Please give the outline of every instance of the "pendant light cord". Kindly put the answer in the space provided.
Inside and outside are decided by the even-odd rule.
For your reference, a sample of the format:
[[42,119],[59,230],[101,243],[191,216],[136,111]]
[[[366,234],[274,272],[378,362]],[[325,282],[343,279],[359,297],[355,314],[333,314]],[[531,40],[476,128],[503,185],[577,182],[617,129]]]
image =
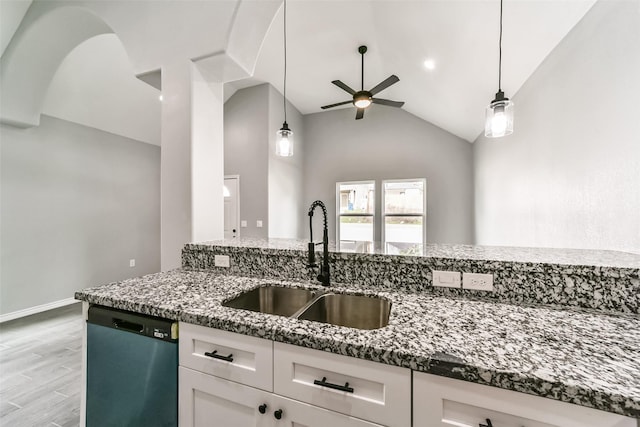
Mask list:
[[361,91],[364,91],[364,53],[361,53]]
[[499,81],[498,83],[499,91],[501,91],[501,70],[502,48],[502,44],[503,22],[503,0],[500,0],[500,22],[499,43]]
[[284,85],[283,96],[284,120],[286,124],[287,119],[286,100],[286,88],[287,66],[287,39],[286,22],[287,22],[286,18],[287,4],[286,0],[284,0],[284,78],[283,87]]

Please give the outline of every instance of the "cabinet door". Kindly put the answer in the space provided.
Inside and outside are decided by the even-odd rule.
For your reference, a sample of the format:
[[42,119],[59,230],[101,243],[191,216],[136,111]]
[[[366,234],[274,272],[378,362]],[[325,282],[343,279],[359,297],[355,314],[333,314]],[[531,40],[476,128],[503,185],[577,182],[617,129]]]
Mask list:
[[280,415],[281,419],[276,420],[274,427],[382,427],[381,425],[372,423],[312,405],[276,395],[272,395],[272,409],[268,412],[272,418],[274,411],[281,411]]
[[626,417],[559,401],[497,388],[418,372],[414,372],[414,391],[413,395],[414,427],[477,427],[481,424],[486,424],[486,419],[490,419],[495,427],[637,427],[636,420]]
[[271,407],[270,394],[257,389],[198,372],[184,367],[179,367],[179,427],[209,427],[215,425],[223,425],[227,427],[274,427],[273,420],[276,419],[265,410],[263,415],[259,409],[262,404]]
[[409,427],[411,423],[411,371],[407,369],[301,347],[275,342],[274,347],[274,392],[280,395],[372,422],[397,427]]

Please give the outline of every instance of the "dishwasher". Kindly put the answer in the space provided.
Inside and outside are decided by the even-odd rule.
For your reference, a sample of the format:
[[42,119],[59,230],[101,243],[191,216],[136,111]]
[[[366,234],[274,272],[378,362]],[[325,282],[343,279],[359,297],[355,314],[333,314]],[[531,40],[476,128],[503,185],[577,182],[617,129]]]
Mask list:
[[91,306],[88,311],[87,330],[87,360],[86,427],[116,426],[121,427],[176,427],[178,422],[178,350],[177,323],[169,320],[98,306]]

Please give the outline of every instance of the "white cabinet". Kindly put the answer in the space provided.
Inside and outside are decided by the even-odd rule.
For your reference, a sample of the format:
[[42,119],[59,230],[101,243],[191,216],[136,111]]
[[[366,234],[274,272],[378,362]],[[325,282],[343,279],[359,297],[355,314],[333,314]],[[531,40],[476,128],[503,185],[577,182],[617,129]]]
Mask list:
[[180,366],[180,380],[179,427],[200,427],[216,425],[227,427],[282,427],[286,426],[307,427],[383,427],[378,425],[293,400],[237,383],[218,378]]
[[411,373],[409,369],[392,366],[276,342],[274,346],[274,389],[275,393],[348,415],[395,427],[411,427]]
[[413,388],[414,427],[478,427],[489,419],[494,427],[638,427],[635,419],[541,397],[506,390],[414,371]]
[[202,372],[269,391],[273,391],[273,341],[185,323],[180,323],[179,357],[180,365]]
[[[215,425],[227,427],[328,427],[381,427],[383,426],[360,419],[341,406],[342,411],[331,410],[273,393],[273,342],[261,339],[199,326],[180,323],[179,412],[179,427],[201,427]],[[405,388],[408,396],[410,392],[410,371],[405,369],[409,380]],[[408,409],[406,415],[411,415]]]

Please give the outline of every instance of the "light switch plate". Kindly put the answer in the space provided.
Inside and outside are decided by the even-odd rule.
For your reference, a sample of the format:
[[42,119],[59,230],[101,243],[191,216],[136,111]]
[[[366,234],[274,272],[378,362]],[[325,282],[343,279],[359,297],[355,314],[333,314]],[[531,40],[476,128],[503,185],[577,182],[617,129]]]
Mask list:
[[228,255],[215,255],[214,258],[214,265],[217,267],[226,267],[226,268],[230,267],[230,259]]
[[433,279],[433,286],[444,287],[457,288],[461,288],[461,281],[460,272],[450,271],[438,271],[434,270],[432,273]]
[[257,220],[256,223],[256,227],[259,228],[263,227],[263,221],[261,220]]
[[242,228],[246,228],[247,226],[247,221],[245,220],[241,220],[241,226]]

